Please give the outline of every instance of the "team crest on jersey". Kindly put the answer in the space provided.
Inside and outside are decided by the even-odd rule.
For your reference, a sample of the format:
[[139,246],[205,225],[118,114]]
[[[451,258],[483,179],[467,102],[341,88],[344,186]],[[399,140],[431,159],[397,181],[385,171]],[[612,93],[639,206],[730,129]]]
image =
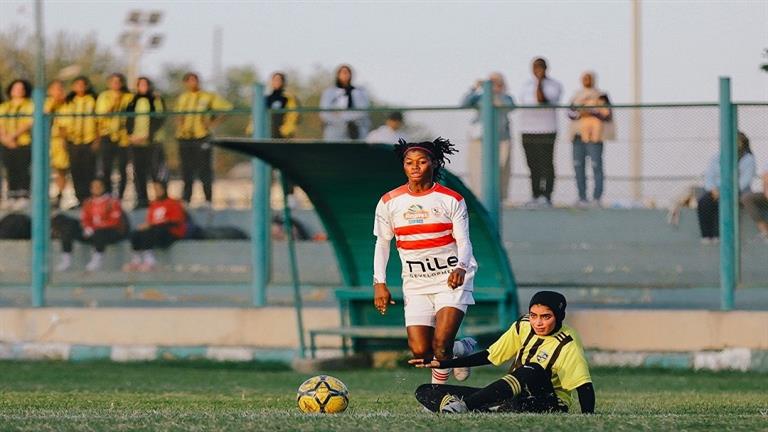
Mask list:
[[539,351],[536,357],[536,358],[539,363],[543,362],[549,358],[549,354],[545,351]]
[[409,207],[403,216],[409,224],[423,223],[424,219],[430,218],[430,213],[420,205],[414,204]]
[[443,212],[443,211],[441,208],[437,207],[433,207],[432,210],[432,214],[439,217]]

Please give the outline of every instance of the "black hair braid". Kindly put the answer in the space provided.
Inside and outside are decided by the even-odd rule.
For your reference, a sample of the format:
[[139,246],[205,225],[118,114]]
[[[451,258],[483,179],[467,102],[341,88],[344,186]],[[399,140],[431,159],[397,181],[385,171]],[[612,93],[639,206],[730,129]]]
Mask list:
[[426,149],[433,163],[433,175],[435,180],[440,180],[442,177],[442,170],[447,162],[450,163],[450,159],[446,155],[452,155],[458,152],[454,144],[445,138],[439,137],[433,141],[415,142],[410,142],[400,139],[394,148],[402,164],[405,158],[405,154],[412,148],[422,148]]

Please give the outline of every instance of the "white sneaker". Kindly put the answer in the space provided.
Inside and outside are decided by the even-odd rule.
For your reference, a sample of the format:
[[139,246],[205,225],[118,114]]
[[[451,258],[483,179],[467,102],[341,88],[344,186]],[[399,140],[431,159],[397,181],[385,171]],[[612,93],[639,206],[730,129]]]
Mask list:
[[574,208],[585,209],[590,207],[590,202],[585,200],[578,200],[574,202],[573,206]]
[[[464,357],[474,353],[478,342],[470,336],[459,341],[456,341],[454,345],[454,354],[458,357]],[[453,374],[456,380],[460,381],[464,381],[470,377],[471,373],[471,367],[458,367],[453,369]]]
[[71,266],[71,254],[67,253],[63,253],[59,262],[56,266],[54,270],[57,272],[63,272],[69,270]]
[[449,394],[445,395],[441,401],[439,413],[452,414],[464,413],[469,412],[465,402],[461,399]]
[[96,272],[101,268],[102,264],[102,253],[94,252],[91,257],[90,261],[87,263],[85,268],[87,272]]

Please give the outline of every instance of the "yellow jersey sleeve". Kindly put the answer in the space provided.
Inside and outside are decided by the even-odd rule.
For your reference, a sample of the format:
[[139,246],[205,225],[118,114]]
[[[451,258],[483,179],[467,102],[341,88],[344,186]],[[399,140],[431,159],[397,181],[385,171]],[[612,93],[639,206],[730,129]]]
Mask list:
[[555,365],[553,365],[552,371],[559,377],[562,388],[567,391],[571,391],[584,384],[592,382],[588,366],[581,343],[577,338],[573,342],[566,345],[563,350]]
[[[295,112],[288,112],[284,114],[283,124],[280,126],[279,130],[281,137],[285,137],[285,138],[293,136],[296,132],[299,118],[299,113],[294,111]],[[296,99],[292,95],[288,95],[286,104],[285,108],[289,109],[293,109],[297,108],[297,103]]]
[[521,347],[521,338],[518,332],[521,327],[518,321],[511,326],[501,337],[488,348],[489,354],[488,358],[491,363],[497,366],[513,358],[518,352]]
[[210,105],[210,109],[216,111],[225,111],[230,110],[234,107],[231,103],[220,96],[216,94],[211,94],[212,98]]

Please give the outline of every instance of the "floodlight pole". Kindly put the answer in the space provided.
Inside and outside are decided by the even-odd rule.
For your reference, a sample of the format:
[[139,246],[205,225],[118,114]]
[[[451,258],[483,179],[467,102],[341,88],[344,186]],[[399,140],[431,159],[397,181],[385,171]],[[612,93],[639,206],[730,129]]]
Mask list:
[[[270,261],[270,234],[271,214],[270,199],[271,169],[266,163],[256,158],[252,158],[252,223],[251,236],[252,302],[253,306],[261,307],[266,306],[267,302],[266,290],[269,279]],[[252,122],[253,130],[252,139],[263,139],[268,137],[268,114],[264,99],[265,88],[263,84],[255,83],[252,90]]]
[[49,216],[48,173],[49,157],[46,135],[46,120],[44,112],[45,66],[43,16],[43,0],[35,0],[36,54],[36,68],[35,85],[32,93],[34,105],[32,139],[32,206],[31,210],[32,228],[31,302],[33,307],[41,307],[45,305],[45,289],[48,282],[48,274]]

